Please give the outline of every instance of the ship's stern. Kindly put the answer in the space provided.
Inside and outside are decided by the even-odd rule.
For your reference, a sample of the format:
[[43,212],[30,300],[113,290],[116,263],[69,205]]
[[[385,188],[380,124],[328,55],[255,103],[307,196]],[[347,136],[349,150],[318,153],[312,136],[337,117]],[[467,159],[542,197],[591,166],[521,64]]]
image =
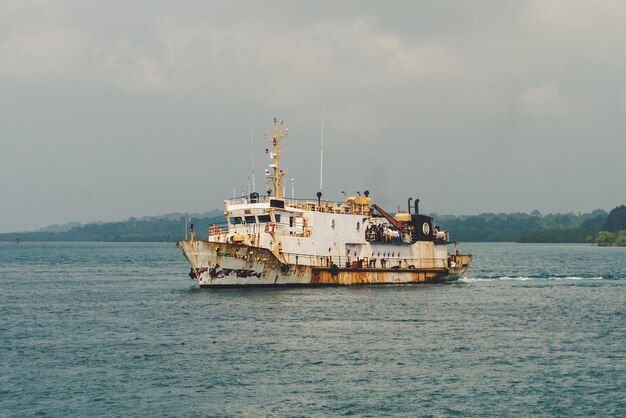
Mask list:
[[448,274],[446,277],[446,281],[452,281],[457,280],[463,276],[469,267],[473,259],[473,255],[469,254],[463,255],[450,255],[448,261]]

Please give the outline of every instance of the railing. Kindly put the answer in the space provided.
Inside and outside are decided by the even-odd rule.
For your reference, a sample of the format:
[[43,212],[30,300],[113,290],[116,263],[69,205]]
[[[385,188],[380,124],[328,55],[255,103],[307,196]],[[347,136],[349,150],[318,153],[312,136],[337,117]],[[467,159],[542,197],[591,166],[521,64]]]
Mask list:
[[209,227],[208,228],[208,237],[220,235],[228,231],[228,225],[227,223],[223,223],[221,224],[214,224]]
[[285,206],[289,206],[309,211],[322,212],[328,212],[350,214],[364,214],[369,212],[369,206],[362,204],[350,204],[346,202],[323,200],[319,204],[317,200],[310,199],[280,198],[280,199],[270,196],[260,196],[257,198],[253,199],[248,196],[226,199],[227,204],[232,205],[239,205],[257,203],[268,203],[273,199],[285,201]]
[[[257,198],[253,199],[248,196],[242,196],[238,197],[226,199],[226,202],[233,204],[265,203],[269,203],[270,200],[284,200],[286,204],[298,204],[310,202],[316,204],[318,203],[316,199],[307,199],[285,198],[278,198],[271,196],[260,196]],[[321,200],[322,205],[326,204],[337,205],[341,205],[346,203],[344,202],[326,200]]]
[[306,254],[290,253],[280,253],[288,264],[304,265],[316,267],[329,267],[335,263],[339,268],[358,269],[364,268],[377,269],[408,269],[441,268],[447,266],[448,258],[412,258],[390,257],[379,258],[373,257],[370,258],[366,257],[362,258],[345,256],[323,256]]
[[[259,232],[263,232],[265,227],[266,223],[241,223],[239,224],[231,225],[232,229],[231,231],[237,234],[250,235],[255,235],[259,233]],[[228,226],[227,229],[228,231]]]
[[262,232],[268,232],[269,227],[276,235],[286,235],[300,237],[308,236],[309,232],[308,228],[301,225],[291,227],[286,224],[280,223],[270,222],[268,223],[243,223],[232,225],[226,224],[215,224],[208,227],[208,236],[211,237],[226,234],[230,231],[240,235],[256,235]]

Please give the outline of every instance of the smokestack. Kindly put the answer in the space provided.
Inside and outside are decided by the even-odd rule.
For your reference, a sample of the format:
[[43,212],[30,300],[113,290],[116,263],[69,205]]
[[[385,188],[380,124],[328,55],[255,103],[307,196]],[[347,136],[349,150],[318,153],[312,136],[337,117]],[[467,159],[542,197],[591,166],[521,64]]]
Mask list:
[[414,199],[409,197],[408,200],[408,209],[407,213],[409,213],[410,215],[411,211],[411,201]]
[[420,199],[416,198],[415,201],[415,214],[419,214],[419,203]]

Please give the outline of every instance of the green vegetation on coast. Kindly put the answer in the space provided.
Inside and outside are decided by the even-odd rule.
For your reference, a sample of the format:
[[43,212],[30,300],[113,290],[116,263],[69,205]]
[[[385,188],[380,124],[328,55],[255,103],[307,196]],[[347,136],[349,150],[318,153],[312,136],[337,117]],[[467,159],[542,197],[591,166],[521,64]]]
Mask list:
[[621,205],[621,206],[614,208],[608,215],[600,231],[593,237],[593,241],[597,243],[600,246],[617,246],[626,247],[626,205]]
[[617,246],[626,247],[626,230],[621,230],[616,233],[605,231],[601,231],[596,234],[595,238],[595,242],[600,246]]
[[[0,241],[14,241],[18,239],[23,242],[30,241],[93,241],[116,242],[174,242],[184,239],[185,231],[185,215],[178,217],[157,217],[137,219],[133,218],[124,221],[104,223],[94,223],[71,227],[68,231],[57,232],[50,232],[42,231],[30,232],[0,233]],[[224,224],[224,216],[211,213],[204,216],[192,217],[192,221],[198,237],[206,239],[208,232],[208,227],[214,224]]]
[[590,213],[578,214],[571,213],[542,215],[538,210],[529,214],[523,213],[505,213],[495,214],[491,213],[469,216],[436,216],[437,224],[450,231],[452,239],[456,241],[475,242],[499,242],[504,241],[526,243],[596,243],[602,246],[626,246],[626,206],[622,205],[615,208],[608,214],[604,210],[598,209]]
[[586,238],[590,234],[594,234],[599,231],[605,220],[607,213],[602,210],[596,210],[590,213],[580,214],[571,213],[542,215],[538,210],[531,213],[489,213],[467,216],[436,216],[436,223],[450,232],[451,239],[455,241],[490,242],[554,243],[571,242],[587,242]]
[[[468,216],[434,215],[436,224],[449,231],[452,240],[466,242],[509,242],[532,243],[596,243],[601,246],[626,246],[626,206],[622,205],[609,212],[599,209],[589,213],[579,214],[572,213],[543,215],[538,210],[531,213],[488,213]],[[81,225],[68,225],[67,230],[57,225],[33,232],[0,233],[0,241],[92,241],[102,241],[117,242],[125,241],[166,242],[175,242],[184,238],[185,228],[185,216],[181,214],[171,214],[159,217],[133,218],[121,222],[96,223]],[[219,210],[207,213],[194,215],[192,219],[198,238],[206,239],[208,227],[214,224],[222,224],[226,221]]]

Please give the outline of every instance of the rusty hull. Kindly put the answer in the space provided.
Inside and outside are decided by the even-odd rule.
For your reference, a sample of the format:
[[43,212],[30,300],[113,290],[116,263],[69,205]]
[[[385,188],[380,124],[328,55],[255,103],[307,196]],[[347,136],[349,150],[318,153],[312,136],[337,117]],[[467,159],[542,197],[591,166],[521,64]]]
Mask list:
[[446,268],[438,269],[420,270],[414,269],[410,270],[404,269],[340,269],[338,274],[334,276],[329,269],[312,268],[312,273],[311,284],[338,285],[361,285],[384,284],[418,283],[441,282],[448,275]]
[[458,280],[467,269],[472,260],[473,256],[469,255],[451,256],[455,263],[455,267],[443,268],[417,269],[397,269],[391,268],[387,269],[377,268],[341,268],[336,276],[332,274],[330,268],[312,268],[311,284],[340,285],[368,285],[385,284],[418,283],[434,283]]
[[177,244],[192,266],[192,275],[201,287],[271,286],[279,285],[369,285],[415,283],[431,283],[457,280],[466,271],[472,259],[471,255],[450,256],[454,264],[449,263],[450,267],[421,269],[367,268],[338,268],[334,276],[329,267],[319,267],[284,263],[272,252],[268,249],[239,244],[218,243],[205,241],[182,241]]

